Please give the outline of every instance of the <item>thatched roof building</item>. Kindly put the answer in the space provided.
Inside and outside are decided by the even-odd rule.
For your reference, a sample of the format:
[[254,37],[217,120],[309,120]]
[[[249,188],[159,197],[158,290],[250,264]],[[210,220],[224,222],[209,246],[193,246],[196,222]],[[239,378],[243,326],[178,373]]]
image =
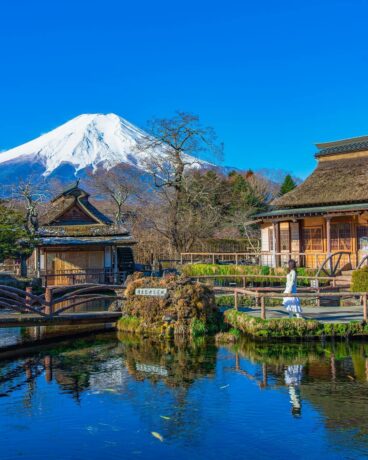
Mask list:
[[315,259],[315,265],[335,251],[350,251],[356,265],[368,245],[368,196],[368,136],[362,137],[317,144],[318,151],[315,155],[317,166],[310,176],[300,185],[290,192],[274,200],[269,210],[256,216],[256,221],[262,225],[262,249],[269,251],[284,252],[302,253],[305,260],[308,252],[312,253],[320,252],[323,256]]
[[78,183],[66,189],[51,202],[51,208],[40,223],[37,234],[36,247],[33,259],[38,276],[44,278],[45,283],[55,285],[86,282],[93,283],[97,282],[102,283],[120,282],[126,275],[134,270],[134,261],[132,247],[135,242],[128,230],[122,225],[115,224],[89,201],[90,195],[84,190],[80,188]]

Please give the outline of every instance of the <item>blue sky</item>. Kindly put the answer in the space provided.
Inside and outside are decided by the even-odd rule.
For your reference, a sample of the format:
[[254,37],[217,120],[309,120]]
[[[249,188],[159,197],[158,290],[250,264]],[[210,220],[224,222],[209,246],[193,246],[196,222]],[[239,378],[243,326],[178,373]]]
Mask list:
[[314,142],[325,141],[368,134],[366,108],[368,100],[368,53],[366,27],[368,4],[367,0],[249,1],[188,0],[184,1],[54,0],[4,0],[0,5],[0,150],[5,150],[27,141],[82,113],[115,112],[143,128],[149,118],[171,116],[176,109],[198,113],[204,124],[213,126],[225,145],[225,163],[242,168],[282,168],[300,176],[308,174],[314,166]]

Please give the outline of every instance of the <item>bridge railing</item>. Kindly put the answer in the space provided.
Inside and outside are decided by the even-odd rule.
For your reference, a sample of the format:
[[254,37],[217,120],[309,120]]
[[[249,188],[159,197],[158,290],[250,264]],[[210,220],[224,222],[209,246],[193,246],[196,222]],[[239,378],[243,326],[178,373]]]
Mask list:
[[80,285],[55,288],[47,287],[43,295],[35,295],[29,286],[26,290],[0,285],[0,309],[20,313],[31,313],[46,317],[58,316],[69,310],[73,309],[87,303],[99,301],[109,301],[111,304],[124,299],[122,286],[118,285],[103,286],[94,284],[84,284]]

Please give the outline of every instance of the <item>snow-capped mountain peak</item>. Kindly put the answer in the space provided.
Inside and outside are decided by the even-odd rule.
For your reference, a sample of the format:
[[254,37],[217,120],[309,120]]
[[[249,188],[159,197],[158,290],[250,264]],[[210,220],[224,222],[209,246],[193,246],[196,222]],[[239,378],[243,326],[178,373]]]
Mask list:
[[[100,166],[109,169],[120,163],[124,163],[145,171],[147,167],[147,160],[154,152],[157,156],[158,151],[139,151],[138,144],[147,138],[147,134],[118,115],[112,113],[108,114],[84,114],[76,117],[53,130],[31,141],[0,154],[0,170],[11,164],[27,163],[36,164],[43,168],[43,176],[48,176],[62,165],[68,164],[72,166],[76,172],[88,167],[96,168]],[[158,153],[165,157],[163,149]]]

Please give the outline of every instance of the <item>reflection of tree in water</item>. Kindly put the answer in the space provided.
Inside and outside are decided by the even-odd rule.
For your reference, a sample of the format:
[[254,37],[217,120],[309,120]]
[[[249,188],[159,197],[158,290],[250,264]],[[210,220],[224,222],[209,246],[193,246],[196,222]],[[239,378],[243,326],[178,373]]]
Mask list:
[[174,341],[161,341],[156,339],[148,338],[141,340],[132,341],[126,334],[119,334],[120,339],[124,345],[124,353],[126,360],[126,365],[129,372],[136,380],[141,380],[148,379],[153,383],[160,381],[164,382],[168,387],[180,387],[187,388],[198,378],[214,374],[216,359],[216,346],[209,346],[204,340],[191,341],[182,337],[176,337]]
[[267,343],[245,341],[232,348],[238,358],[238,371],[241,372],[241,358],[260,365],[262,372],[258,370],[258,375],[250,376],[264,387],[273,388],[287,386],[289,391],[293,413],[298,415],[301,411],[301,404],[302,398],[311,404],[324,415],[325,425],[336,433],[341,429],[356,430],[356,436],[367,444],[368,424],[366,423],[368,412],[368,344],[355,342],[317,343]]
[[[130,375],[137,381],[148,384],[145,392],[139,385],[129,385],[129,402],[138,409],[144,426],[155,426],[160,425],[164,436],[170,438],[185,433],[186,439],[195,437],[196,427],[207,423],[203,398],[202,390],[197,387],[195,392],[190,392],[191,387],[198,379],[214,376],[215,372],[217,349],[213,344],[209,344],[202,340],[192,341],[177,336],[174,341],[170,342],[149,338],[132,340],[132,336],[118,334],[123,344],[126,366]],[[169,417],[165,420],[160,420],[160,416]],[[224,401],[218,401],[219,405],[227,403]]]
[[215,369],[217,348],[202,341],[191,342],[181,339],[170,342],[148,339],[140,339],[132,335],[119,335],[119,342],[115,336],[98,335],[90,339],[82,338],[52,346],[46,347],[42,351],[27,358],[4,362],[0,367],[0,394],[9,395],[20,388],[24,393],[22,407],[32,407],[32,399],[38,380],[42,375],[48,382],[55,381],[63,393],[71,395],[79,405],[83,391],[89,390],[95,393],[106,393],[125,400],[133,407],[149,430],[156,429],[162,432],[166,438],[185,432],[187,438],[193,436],[193,424],[199,425],[207,422],[203,400],[204,387],[196,387],[196,391],[188,397],[191,388],[198,379],[214,375]]

